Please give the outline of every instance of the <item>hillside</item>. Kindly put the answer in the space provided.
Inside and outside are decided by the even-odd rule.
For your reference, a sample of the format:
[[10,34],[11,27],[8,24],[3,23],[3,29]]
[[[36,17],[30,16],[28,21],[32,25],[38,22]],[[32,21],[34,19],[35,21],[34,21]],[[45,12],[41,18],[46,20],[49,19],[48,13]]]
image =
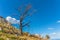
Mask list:
[[22,34],[21,36],[19,30],[15,28],[8,22],[2,17],[0,17],[0,40],[48,40],[48,38],[43,38],[39,35],[34,35],[30,34],[27,32],[23,32],[23,36]]

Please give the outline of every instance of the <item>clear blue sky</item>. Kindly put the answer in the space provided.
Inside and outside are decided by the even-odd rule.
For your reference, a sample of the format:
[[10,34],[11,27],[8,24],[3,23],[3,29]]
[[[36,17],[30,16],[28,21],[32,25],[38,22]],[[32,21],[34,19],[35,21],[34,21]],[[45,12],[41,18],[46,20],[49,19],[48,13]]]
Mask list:
[[[23,5],[31,4],[32,5],[32,9],[35,9],[36,11],[36,13],[31,17],[31,21],[29,29],[30,29],[29,32],[34,34],[38,33],[36,34],[44,34],[42,35],[48,34],[53,35],[52,38],[53,38],[55,34],[56,36],[56,38],[60,38],[59,34],[60,36],[60,0],[0,0],[0,16],[3,16],[5,18],[8,16],[15,17],[16,19],[20,19],[16,16],[10,16],[13,14],[18,14],[19,16],[19,13],[14,9],[17,8],[22,5],[25,4]],[[23,29],[28,31],[28,28],[26,29],[27,28]],[[58,34],[58,35],[57,36],[57,34]]]

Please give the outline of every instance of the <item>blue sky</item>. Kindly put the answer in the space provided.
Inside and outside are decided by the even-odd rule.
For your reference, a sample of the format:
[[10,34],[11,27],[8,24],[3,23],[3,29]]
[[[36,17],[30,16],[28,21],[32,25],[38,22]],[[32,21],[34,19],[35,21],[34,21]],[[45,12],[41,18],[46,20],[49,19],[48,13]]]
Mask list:
[[[52,37],[50,38],[60,38],[60,28],[59,30],[60,26],[60,0],[0,0],[0,16],[4,16],[2,17],[7,18],[9,16],[12,18],[16,18],[14,19],[19,20],[19,17],[17,16],[11,16],[14,14],[18,14],[19,15],[18,11],[16,10],[15,9],[22,5],[26,5],[25,6],[29,4],[33,5],[32,6],[32,8],[30,8],[36,10],[35,14],[32,14],[34,15],[30,18],[31,20],[30,27],[28,29],[27,27],[23,29],[26,31],[28,31],[33,34],[42,34],[43,35],[48,34]],[[29,11],[29,13],[30,13],[30,12]],[[18,27],[18,26],[17,25],[17,27]],[[55,35],[55,36],[54,37],[54,35]]]

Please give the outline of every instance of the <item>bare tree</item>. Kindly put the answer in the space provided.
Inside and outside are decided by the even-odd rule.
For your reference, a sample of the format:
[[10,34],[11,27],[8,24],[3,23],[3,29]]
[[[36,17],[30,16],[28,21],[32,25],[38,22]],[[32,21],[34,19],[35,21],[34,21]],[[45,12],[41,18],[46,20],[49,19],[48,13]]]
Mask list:
[[23,33],[23,27],[28,26],[29,25],[29,21],[23,24],[24,19],[31,14],[28,14],[28,10],[29,11],[31,6],[29,5],[28,5],[25,10],[23,14],[22,12],[22,15],[20,17],[20,35],[24,34]]
[[[24,20],[25,20],[26,17],[31,16],[33,12],[35,12],[35,10],[33,11],[30,14],[28,12],[30,10],[31,7],[31,5],[28,5],[25,9],[23,13],[21,13],[21,8],[22,8],[22,6],[17,9],[19,13],[21,13],[21,15],[17,15],[17,16],[19,16],[20,19],[19,28],[20,29],[20,35],[22,35],[23,34],[23,27],[25,27],[25,26],[29,26],[30,21],[27,22],[26,23],[23,23]],[[16,15],[16,14],[15,14]]]
[[17,9],[15,10],[18,10],[19,14],[20,13],[22,14],[20,15],[13,14],[16,16],[19,16],[20,20],[19,25],[20,35],[24,34],[23,33],[23,27],[28,26],[29,26],[30,21],[29,21],[25,23],[22,22],[24,21],[26,17],[31,16],[31,14],[28,14],[29,9],[30,11],[31,5],[28,5],[25,9],[23,13],[21,13],[21,10],[22,6],[21,6]]

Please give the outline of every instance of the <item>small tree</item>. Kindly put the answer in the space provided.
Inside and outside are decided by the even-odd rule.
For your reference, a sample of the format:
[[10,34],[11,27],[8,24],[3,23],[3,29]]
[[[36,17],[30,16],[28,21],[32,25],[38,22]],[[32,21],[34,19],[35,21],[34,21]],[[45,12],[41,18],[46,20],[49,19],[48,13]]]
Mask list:
[[28,12],[30,10],[31,6],[32,5],[28,5],[25,9],[25,10],[22,14],[21,12],[20,8],[21,10],[21,7],[18,8],[18,12],[21,13],[21,14],[22,15],[16,15],[19,16],[20,20],[19,27],[20,31],[20,35],[24,34],[23,33],[23,27],[28,26],[29,26],[30,21],[27,22],[23,24],[23,20],[24,21],[26,17],[31,16],[33,12],[34,14],[35,10],[32,11],[30,15]]
[[22,15],[20,17],[20,35],[24,34],[23,33],[23,29],[22,31],[23,27],[30,25],[29,24],[29,22],[27,22],[23,24],[23,20],[28,16],[31,14],[26,13],[30,10],[30,6],[29,4],[26,8],[24,13],[22,13]]

